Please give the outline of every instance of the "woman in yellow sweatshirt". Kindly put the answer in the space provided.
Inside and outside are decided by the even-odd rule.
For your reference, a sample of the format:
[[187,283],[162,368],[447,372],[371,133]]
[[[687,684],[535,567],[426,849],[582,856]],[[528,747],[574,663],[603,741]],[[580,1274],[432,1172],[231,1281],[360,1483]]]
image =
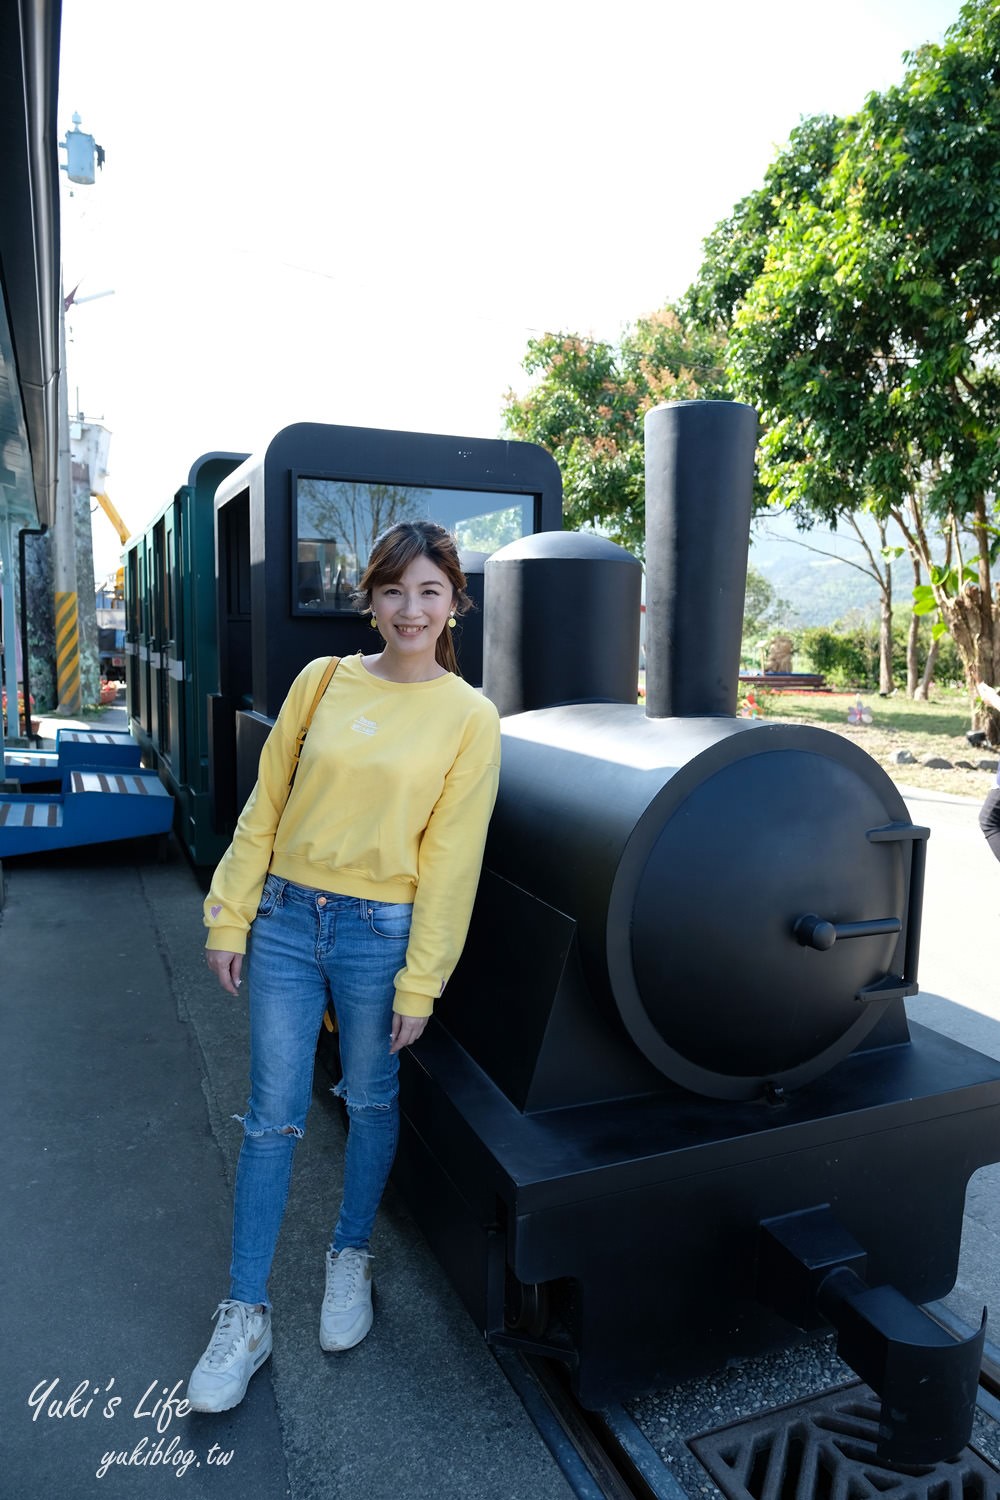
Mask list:
[[218,1307],[216,1332],[189,1379],[187,1398],[196,1411],[224,1411],[237,1404],[272,1347],[267,1281],[288,1193],[293,1157],[310,1102],[316,1040],[327,1003],[336,1009],[343,1075],[334,1092],[345,1100],[349,1119],[342,1202],[327,1255],[319,1340],[325,1350],[349,1349],[364,1338],[372,1324],[370,1235],[398,1139],[398,1051],[418,1039],[464,947],[499,775],[499,719],[494,705],[460,678],[449,629],[469,603],[454,541],[442,527],[422,522],[395,525],[376,542],[357,596],[385,643],[381,652],[342,659],[314,711],[291,792],[287,788],[296,740],[329,661],[315,660],[295,679],[261,754],[258,781],[214,876],[204,909],[208,965],[228,994],[239,993],[247,957],[251,1042],[251,1088],[236,1181],[230,1293]]

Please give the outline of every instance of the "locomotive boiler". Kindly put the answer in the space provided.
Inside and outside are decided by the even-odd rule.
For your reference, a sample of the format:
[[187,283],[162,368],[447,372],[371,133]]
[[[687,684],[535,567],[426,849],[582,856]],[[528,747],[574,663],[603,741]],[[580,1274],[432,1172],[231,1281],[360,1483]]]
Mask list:
[[485,566],[484,689],[503,715],[500,791],[467,947],[424,1039],[402,1057],[403,1132],[395,1180],[487,1338],[564,1358],[581,1402],[593,1408],[837,1328],[839,1353],[882,1397],[879,1454],[897,1462],[929,1463],[957,1452],[968,1440],[985,1329],[955,1340],[920,1307],[950,1291],[956,1276],[966,1184],[973,1171],[1000,1156],[1000,1069],[996,1063],[907,1020],[904,999],[916,993],[926,829],[914,825],[896,785],[860,748],[831,732],[735,717],[756,424],[750,408],[724,403],[674,403],[646,415],[646,705],[635,704],[640,565],[602,538],[547,532],[497,551]]

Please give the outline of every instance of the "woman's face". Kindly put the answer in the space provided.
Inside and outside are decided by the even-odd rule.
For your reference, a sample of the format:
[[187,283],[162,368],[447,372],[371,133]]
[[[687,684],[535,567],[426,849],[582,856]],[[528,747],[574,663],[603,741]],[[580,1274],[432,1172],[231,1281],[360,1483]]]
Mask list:
[[454,602],[454,591],[446,574],[426,556],[421,555],[412,561],[397,581],[377,586],[372,591],[371,602],[374,615],[387,649],[409,660],[425,656],[433,662],[436,642],[446,624]]

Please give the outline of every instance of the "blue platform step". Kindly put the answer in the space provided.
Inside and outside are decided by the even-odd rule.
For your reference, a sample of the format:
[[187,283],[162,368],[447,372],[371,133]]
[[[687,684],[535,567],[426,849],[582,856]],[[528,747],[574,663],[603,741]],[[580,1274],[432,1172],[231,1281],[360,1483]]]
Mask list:
[[0,793],[0,859],[15,855],[166,833],[172,825],[174,799],[163,786],[155,772],[139,768],[109,766],[105,768],[76,769],[65,773],[60,794]]
[[122,766],[139,768],[140,762],[140,748],[128,732],[97,729],[60,728],[56,735],[55,751],[7,750],[4,755],[5,777],[25,785],[49,781],[60,781],[66,771],[84,766]]

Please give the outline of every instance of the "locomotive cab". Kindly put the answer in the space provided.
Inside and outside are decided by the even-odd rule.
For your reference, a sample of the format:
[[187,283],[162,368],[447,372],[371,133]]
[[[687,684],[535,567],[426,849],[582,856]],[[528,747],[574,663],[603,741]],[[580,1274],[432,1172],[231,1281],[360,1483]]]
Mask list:
[[[444,525],[456,535],[474,604],[482,598],[482,568],[489,553],[524,534],[558,525],[561,514],[561,476],[549,453],[533,444],[300,422],[278,432],[264,448],[227,477],[215,495],[219,682],[208,707],[213,731],[211,772],[218,825],[229,832],[254,785],[261,748],[296,673],[317,656],[371,650],[371,634],[353,596],[376,536],[399,520],[426,518]],[[473,609],[455,631],[455,648],[464,676],[477,685],[482,677],[482,613]]]

